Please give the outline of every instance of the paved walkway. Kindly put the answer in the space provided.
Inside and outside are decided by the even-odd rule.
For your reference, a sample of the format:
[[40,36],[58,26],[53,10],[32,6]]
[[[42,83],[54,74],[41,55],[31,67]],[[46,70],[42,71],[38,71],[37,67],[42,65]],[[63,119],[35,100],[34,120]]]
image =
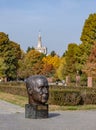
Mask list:
[[19,113],[24,112],[24,108],[21,108],[21,107],[7,102],[2,100],[0,100],[0,114],[6,114]]
[[45,119],[26,119],[25,117],[24,110],[25,112],[24,108],[22,108],[18,106],[8,103],[4,101],[0,100],[0,130],[96,130],[96,110],[84,111],[61,111],[49,112],[49,118]]

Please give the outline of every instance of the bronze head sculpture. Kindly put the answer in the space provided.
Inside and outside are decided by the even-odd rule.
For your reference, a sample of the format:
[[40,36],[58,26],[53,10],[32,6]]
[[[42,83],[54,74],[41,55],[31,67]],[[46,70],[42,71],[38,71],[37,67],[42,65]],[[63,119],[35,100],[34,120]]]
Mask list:
[[40,75],[36,75],[34,76],[30,76],[30,77],[26,79],[26,86],[29,100],[29,104],[44,104],[48,101],[49,95],[49,89],[48,82],[45,76]]

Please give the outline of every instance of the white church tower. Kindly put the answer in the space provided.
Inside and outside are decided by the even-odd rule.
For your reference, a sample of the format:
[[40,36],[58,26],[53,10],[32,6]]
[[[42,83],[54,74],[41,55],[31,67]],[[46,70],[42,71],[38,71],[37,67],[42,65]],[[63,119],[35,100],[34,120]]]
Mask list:
[[42,39],[40,33],[39,33],[37,46],[35,49],[40,52],[46,54],[47,54],[47,48],[42,46]]

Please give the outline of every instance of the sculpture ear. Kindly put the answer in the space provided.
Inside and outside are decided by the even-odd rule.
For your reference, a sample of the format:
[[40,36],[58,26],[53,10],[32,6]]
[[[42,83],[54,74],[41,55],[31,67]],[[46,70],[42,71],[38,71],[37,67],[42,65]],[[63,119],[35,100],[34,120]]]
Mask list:
[[33,90],[30,88],[28,88],[28,93],[31,94],[32,94]]

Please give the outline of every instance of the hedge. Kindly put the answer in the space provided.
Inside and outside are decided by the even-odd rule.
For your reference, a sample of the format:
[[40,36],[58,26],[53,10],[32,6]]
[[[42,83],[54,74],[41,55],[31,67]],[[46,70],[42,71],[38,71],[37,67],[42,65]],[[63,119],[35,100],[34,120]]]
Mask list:
[[[53,86],[55,87],[51,87],[50,85],[49,89],[50,87],[49,92],[49,104],[59,105],[63,106],[64,105],[72,105],[72,106],[76,105],[91,104],[96,104],[96,88],[77,88],[75,87],[71,88],[73,87],[68,88]],[[27,91],[24,83],[22,84],[18,84],[14,83],[16,84],[11,83],[11,84],[9,83],[5,83],[7,84],[0,84],[0,91],[13,94],[16,95],[24,96],[27,97]]]
[[18,95],[27,97],[27,92],[25,88],[13,87],[7,86],[9,87],[0,87],[0,91],[7,93],[13,94],[14,95]]
[[62,90],[53,90],[51,91],[50,92],[50,98],[49,103],[56,105],[79,105],[81,101],[81,99],[80,92],[78,91]]

